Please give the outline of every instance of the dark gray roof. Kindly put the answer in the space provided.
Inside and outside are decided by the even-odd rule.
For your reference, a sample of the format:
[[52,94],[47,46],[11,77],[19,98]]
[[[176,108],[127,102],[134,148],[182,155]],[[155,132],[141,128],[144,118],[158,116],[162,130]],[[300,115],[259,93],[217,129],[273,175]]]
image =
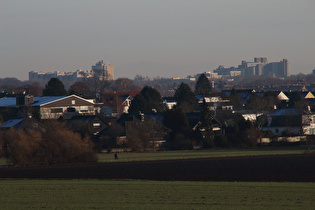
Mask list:
[[273,112],[268,115],[270,116],[294,116],[302,114],[296,109],[292,108],[288,108],[286,109],[280,109]]

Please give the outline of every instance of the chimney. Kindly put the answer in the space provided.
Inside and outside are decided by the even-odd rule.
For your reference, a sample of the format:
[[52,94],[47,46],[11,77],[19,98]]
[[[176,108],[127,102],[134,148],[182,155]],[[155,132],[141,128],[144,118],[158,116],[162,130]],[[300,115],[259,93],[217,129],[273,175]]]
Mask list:
[[23,106],[28,105],[34,103],[34,97],[32,95],[28,95],[20,94],[16,96],[16,106]]

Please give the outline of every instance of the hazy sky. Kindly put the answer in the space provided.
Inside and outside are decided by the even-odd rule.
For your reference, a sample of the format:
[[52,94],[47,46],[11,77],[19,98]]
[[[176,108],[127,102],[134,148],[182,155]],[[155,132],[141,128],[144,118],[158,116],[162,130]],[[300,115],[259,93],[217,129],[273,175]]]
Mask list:
[[308,74],[315,68],[315,0],[158,0],[154,1],[146,0],[39,0],[0,0],[0,78],[13,77],[23,80],[28,80],[28,72],[32,70],[43,71],[74,71],[78,69],[87,70],[99,60],[107,61],[115,67],[115,78],[122,77],[134,78],[137,74],[153,78],[158,76],[163,77],[186,76],[212,70],[221,65],[228,67],[240,65],[241,60],[253,61],[254,57],[267,57],[269,62],[281,61],[284,57],[289,60],[291,74],[301,73]]

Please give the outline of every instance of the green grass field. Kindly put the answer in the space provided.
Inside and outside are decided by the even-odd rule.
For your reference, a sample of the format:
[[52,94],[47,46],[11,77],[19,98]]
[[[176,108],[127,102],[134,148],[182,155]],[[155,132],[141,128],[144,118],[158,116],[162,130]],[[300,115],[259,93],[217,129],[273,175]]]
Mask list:
[[215,149],[205,150],[198,150],[176,151],[162,151],[154,152],[134,153],[130,152],[122,153],[118,153],[119,160],[114,160],[114,153],[102,153],[98,155],[99,161],[100,162],[134,161],[162,160],[186,159],[197,158],[223,157],[247,156],[260,155],[270,155],[293,154],[301,154],[305,153],[306,146],[292,146],[290,147],[284,147],[266,148],[244,149],[223,149],[219,150]]
[[1,209],[28,209],[32,208],[39,209],[114,209],[314,209],[315,203],[315,183],[284,183],[230,182],[169,182],[147,181],[113,181],[91,180],[1,180],[0,197]]
[[[119,160],[114,160],[114,153],[102,153],[98,154],[99,162],[120,162],[139,161],[162,160],[188,159],[197,158],[225,157],[247,156],[262,155],[270,155],[293,154],[301,154],[305,153],[306,147],[305,145],[303,146],[275,147],[260,148],[250,149],[216,149],[202,150],[168,151],[146,152],[141,153],[131,152],[118,153]],[[0,158],[0,167],[7,164],[6,160]],[[311,149],[313,152],[315,149],[315,145],[313,145]]]

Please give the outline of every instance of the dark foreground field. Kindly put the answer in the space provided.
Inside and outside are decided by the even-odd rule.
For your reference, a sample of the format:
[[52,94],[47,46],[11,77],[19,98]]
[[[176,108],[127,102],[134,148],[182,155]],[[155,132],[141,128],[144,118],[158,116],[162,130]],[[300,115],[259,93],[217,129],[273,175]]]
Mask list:
[[209,158],[181,160],[154,161],[132,162],[103,163],[88,165],[64,166],[42,167],[22,168],[12,167],[0,169],[0,178],[16,178],[39,179],[129,179],[179,181],[247,181],[302,182],[315,182],[315,154],[304,154],[302,155],[285,155],[263,156],[230,157],[222,158]]

